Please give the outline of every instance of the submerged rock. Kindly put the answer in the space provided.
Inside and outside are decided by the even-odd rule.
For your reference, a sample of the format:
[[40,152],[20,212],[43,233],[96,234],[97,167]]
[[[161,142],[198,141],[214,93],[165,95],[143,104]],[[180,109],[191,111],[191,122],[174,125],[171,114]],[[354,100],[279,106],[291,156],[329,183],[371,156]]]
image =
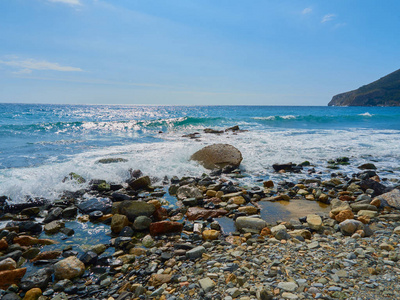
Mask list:
[[238,149],[231,145],[227,144],[212,144],[214,145],[207,146],[198,151],[191,156],[191,160],[197,161],[207,169],[211,170],[216,168],[221,169],[227,165],[231,165],[238,168],[243,158],[241,153]]
[[155,207],[153,204],[142,201],[137,201],[125,200],[120,203],[117,208],[117,212],[128,217],[129,221],[134,222],[135,218],[139,216],[150,216],[154,213],[155,209]]

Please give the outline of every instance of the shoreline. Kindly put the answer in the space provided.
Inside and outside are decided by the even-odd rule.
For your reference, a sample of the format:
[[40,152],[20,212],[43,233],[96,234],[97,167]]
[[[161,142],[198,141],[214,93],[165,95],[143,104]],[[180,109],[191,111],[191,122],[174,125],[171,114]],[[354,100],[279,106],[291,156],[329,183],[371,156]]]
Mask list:
[[[382,181],[370,165],[356,174],[344,174],[333,169],[329,180],[301,179],[297,182],[265,180],[262,185],[242,186],[234,179],[240,177],[242,171],[233,168],[200,177],[164,178],[164,186],[154,187],[149,177],[136,170],[131,172],[131,178],[125,183],[109,183],[100,180],[92,181],[88,190],[67,193],[54,203],[28,204],[5,208],[2,197],[3,212],[2,219],[9,218],[0,230],[0,274],[9,280],[3,281],[1,294],[14,298],[40,292],[42,299],[242,299],[336,299],[395,298],[400,295],[396,284],[400,275],[400,252],[398,246],[400,239],[400,193],[396,195],[399,179]],[[323,202],[327,210],[290,218],[281,222],[267,222],[260,217],[260,207],[277,201],[297,204],[307,201],[311,203]],[[223,231],[224,224],[217,222],[220,216],[234,224],[233,231]],[[288,179],[297,167],[285,165]],[[67,180],[84,180],[77,174],[71,174]],[[177,199],[177,206],[172,206],[165,199]],[[340,165],[342,158],[333,162]]]

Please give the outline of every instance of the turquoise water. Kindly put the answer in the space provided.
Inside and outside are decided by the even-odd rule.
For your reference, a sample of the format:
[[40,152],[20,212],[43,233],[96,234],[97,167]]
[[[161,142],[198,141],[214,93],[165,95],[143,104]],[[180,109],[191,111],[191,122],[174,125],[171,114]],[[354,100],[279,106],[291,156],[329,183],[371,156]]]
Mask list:
[[[53,199],[63,190],[81,188],[76,184],[61,181],[70,172],[79,173],[87,179],[98,178],[119,182],[126,179],[129,168],[140,169],[147,174],[160,177],[169,176],[200,175],[206,170],[189,159],[190,155],[205,145],[219,142],[232,144],[243,153],[242,169],[250,176],[273,176],[271,167],[272,163],[292,162],[299,163],[307,159],[318,166],[325,164],[327,160],[341,156],[349,156],[355,164],[373,160],[386,176],[397,176],[399,171],[400,107],[317,107],[253,106],[152,106],[89,105],[0,104],[0,195],[10,196],[16,201],[23,201],[25,195],[40,196]],[[224,129],[236,125],[249,132],[217,135],[201,133],[204,128]],[[98,159],[107,157],[123,158],[128,161],[107,165],[97,164]],[[188,139],[181,135],[200,131],[201,136],[198,140]]]

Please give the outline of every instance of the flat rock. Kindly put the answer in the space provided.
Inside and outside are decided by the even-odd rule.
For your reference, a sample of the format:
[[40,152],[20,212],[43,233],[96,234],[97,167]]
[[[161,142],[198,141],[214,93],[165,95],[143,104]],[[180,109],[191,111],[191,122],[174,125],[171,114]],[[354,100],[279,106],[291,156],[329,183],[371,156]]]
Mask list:
[[242,216],[244,217],[242,217],[238,217],[235,222],[236,228],[239,230],[246,228],[250,229],[254,229],[260,231],[265,227],[267,226],[267,222],[259,218],[249,217]]
[[291,292],[295,291],[298,287],[298,285],[296,283],[292,282],[280,282],[277,287],[280,289],[284,290],[285,291]]
[[334,215],[338,214],[340,211],[347,210],[351,210],[351,208],[348,202],[339,200],[340,199],[332,199],[331,204],[331,213]]
[[231,165],[235,168],[239,166],[243,158],[241,153],[238,149],[231,145],[227,144],[212,144],[214,145],[207,146],[198,151],[191,156],[191,160],[197,161],[207,169],[213,169],[217,168],[221,169],[227,165]]
[[314,230],[317,231],[321,230],[322,226],[322,221],[321,217],[315,214],[312,214],[307,216],[306,221],[309,227]]
[[24,275],[25,275],[27,268],[23,268],[19,269],[9,270],[0,271],[0,289],[6,290],[9,286],[13,284],[17,284],[17,286]]
[[199,282],[200,285],[203,290],[207,293],[211,291],[215,286],[215,282],[208,277],[202,279],[200,279]]
[[190,185],[184,185],[180,187],[179,187],[176,193],[178,199],[180,200],[190,198],[200,199],[203,198],[203,194],[202,193],[197,187]]
[[21,289],[25,291],[29,290],[33,288],[39,288],[43,290],[45,290],[47,287],[52,278],[53,271],[52,268],[43,268],[41,269],[40,269],[34,273],[28,276],[23,278],[20,285]]
[[88,214],[94,211],[100,211],[106,214],[111,212],[112,205],[112,201],[110,199],[106,198],[92,198],[90,199],[85,201],[77,205],[77,206],[82,213],[87,214]]
[[207,252],[206,251],[205,247],[201,246],[198,246],[186,252],[186,257],[193,260],[194,259],[201,258],[203,253]]
[[135,218],[139,216],[150,216],[154,213],[155,209],[155,205],[142,201],[137,201],[125,200],[120,203],[117,208],[117,212],[128,217],[129,221],[134,222]]
[[182,231],[183,229],[183,224],[178,222],[168,221],[162,221],[158,222],[155,222],[151,223],[149,229],[152,236],[171,233],[178,233]]
[[202,219],[205,220],[211,218],[216,218],[220,216],[222,216],[228,213],[228,211],[224,209],[206,209],[198,207],[190,207],[187,212],[186,216],[190,222],[191,221]]

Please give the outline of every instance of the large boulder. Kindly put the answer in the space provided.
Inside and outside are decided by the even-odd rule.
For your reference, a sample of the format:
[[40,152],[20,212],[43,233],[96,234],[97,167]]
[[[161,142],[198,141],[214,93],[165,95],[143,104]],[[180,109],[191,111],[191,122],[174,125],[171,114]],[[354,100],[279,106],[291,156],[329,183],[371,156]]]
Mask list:
[[385,193],[379,196],[374,199],[379,199],[385,206],[386,204],[393,207],[397,209],[400,209],[400,191],[399,189],[395,189],[390,192],[386,193]]
[[207,146],[198,151],[191,156],[191,160],[197,161],[207,169],[213,169],[217,168],[221,169],[226,166],[230,165],[234,167],[238,167],[243,159],[241,153],[238,149],[231,145],[227,144],[212,144],[214,145]]

